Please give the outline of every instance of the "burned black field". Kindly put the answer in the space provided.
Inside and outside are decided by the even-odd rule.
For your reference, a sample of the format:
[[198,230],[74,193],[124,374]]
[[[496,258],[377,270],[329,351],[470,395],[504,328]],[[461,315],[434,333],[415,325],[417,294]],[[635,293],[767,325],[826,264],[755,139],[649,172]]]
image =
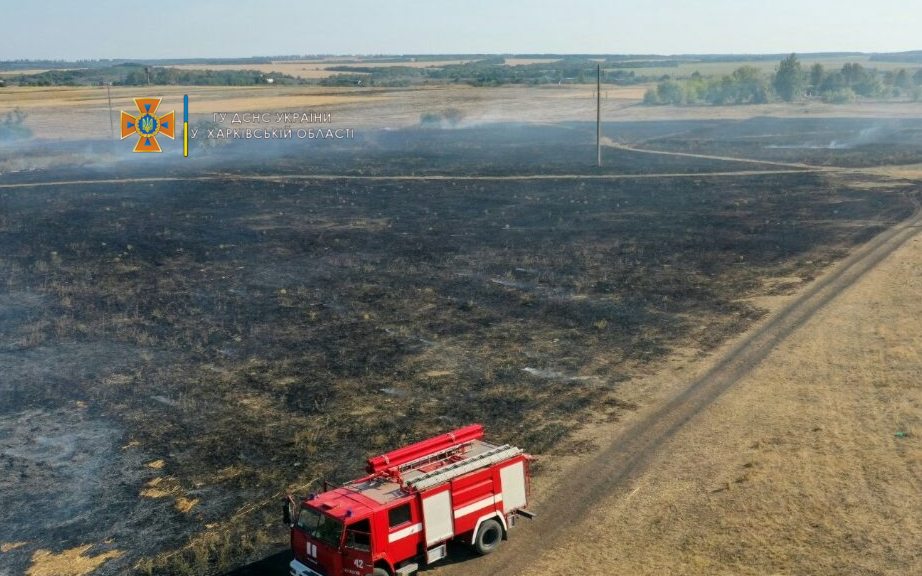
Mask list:
[[[482,422],[492,436],[542,454],[571,451],[567,436],[589,418],[616,418],[635,407],[621,398],[620,389],[680,348],[706,353],[765,314],[752,298],[793,292],[854,247],[914,212],[916,191],[899,185],[822,172],[719,175],[738,164],[607,150],[607,173],[685,173],[683,177],[514,179],[468,178],[523,173],[592,174],[592,147],[576,137],[555,142],[522,129],[495,153],[462,130],[372,135],[361,150],[329,149],[322,158],[289,156],[276,164],[243,159],[223,166],[214,150],[194,181],[188,167],[170,166],[175,180],[0,188],[0,497],[0,543],[17,543],[0,556],[13,575],[29,568],[45,550],[53,555],[90,544],[87,556],[110,553],[95,573],[209,573],[226,570],[288,543],[277,514],[279,494],[324,477],[342,481],[359,474],[366,456],[469,422]],[[4,175],[4,183],[100,178],[99,167]],[[311,179],[311,172],[385,176],[380,179]],[[120,177],[139,172],[115,166],[105,172]],[[254,180],[252,175],[282,174],[274,180]],[[408,156],[406,148],[430,151]]]
[[859,168],[887,165],[913,164],[922,162],[922,122],[917,119],[819,118],[790,119],[772,118],[754,118],[743,122],[717,122],[695,121],[682,122],[670,132],[652,127],[647,123],[637,123],[630,133],[635,142],[640,140],[644,148],[666,151],[761,159],[779,162],[804,163],[813,166],[829,166]]

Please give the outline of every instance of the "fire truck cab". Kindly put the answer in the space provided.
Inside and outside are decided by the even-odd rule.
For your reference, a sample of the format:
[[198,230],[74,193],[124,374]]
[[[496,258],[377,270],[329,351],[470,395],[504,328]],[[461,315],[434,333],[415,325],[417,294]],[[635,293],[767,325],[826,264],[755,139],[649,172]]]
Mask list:
[[370,474],[334,489],[302,499],[289,496],[284,507],[285,522],[291,527],[291,546],[295,557],[290,566],[290,576],[403,576],[415,573],[421,564],[428,564],[446,557],[448,540],[457,540],[471,545],[478,554],[488,554],[497,548],[519,516],[533,517],[526,509],[529,491],[529,462],[533,458],[514,446],[484,442],[482,425],[472,425],[368,460],[366,470]]

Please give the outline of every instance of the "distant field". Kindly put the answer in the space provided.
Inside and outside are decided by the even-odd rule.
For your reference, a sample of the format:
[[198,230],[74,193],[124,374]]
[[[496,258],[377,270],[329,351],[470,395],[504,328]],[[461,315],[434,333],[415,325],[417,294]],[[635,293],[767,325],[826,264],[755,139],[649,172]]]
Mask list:
[[[273,112],[318,110],[329,113],[341,106],[369,105],[389,98],[378,92],[345,88],[291,87],[252,86],[248,87],[208,87],[159,86],[155,87],[111,87],[113,121],[117,124],[120,109],[130,113],[136,109],[132,98],[149,95],[162,98],[163,111],[175,110],[181,114],[184,95],[189,94],[192,121],[200,120],[217,112]],[[51,88],[10,88],[0,92],[0,115],[18,109],[28,114],[26,123],[36,138],[61,139],[103,138],[109,135],[109,112],[106,89],[102,87],[55,87]]]
[[328,65],[320,63],[295,63],[287,62],[285,63],[257,64],[253,65],[219,64],[194,64],[171,66],[181,70],[198,70],[231,71],[245,69],[258,71],[264,74],[280,73],[301,78],[312,79],[326,78],[341,73],[327,70]]
[[170,66],[174,68],[188,70],[217,70],[221,71],[247,69],[256,70],[265,74],[280,73],[300,78],[311,79],[326,78],[334,75],[348,73],[329,70],[329,68],[337,66],[359,66],[367,68],[384,68],[397,66],[415,68],[435,68],[446,65],[463,64],[466,60],[417,61],[399,62],[365,62],[360,59],[349,60],[335,59],[324,59],[322,60],[287,61],[274,62],[270,64],[247,65],[233,64],[193,64]]
[[[256,112],[315,111],[332,114],[337,126],[357,129],[410,126],[419,124],[423,114],[455,109],[462,113],[464,125],[503,121],[537,123],[595,120],[594,85],[571,85],[530,87],[510,85],[496,88],[482,88],[462,85],[391,88],[294,86],[201,86],[111,87],[113,121],[117,124],[119,110],[133,111],[135,96],[162,97],[164,109],[181,111],[183,94],[190,96],[192,122],[209,119],[214,112]],[[832,105],[818,102],[743,106],[664,106],[650,107],[639,105],[649,85],[625,86],[603,85],[602,117],[605,122],[621,121],[714,119],[741,120],[756,117],[836,118],[840,117],[897,118],[922,116],[922,103],[902,102],[862,102],[846,105]],[[0,90],[0,116],[18,108],[28,115],[25,123],[38,139],[69,140],[92,138],[108,138],[110,134],[107,95],[104,87],[7,88]]]
[[[50,69],[45,68],[43,69],[32,69],[24,70],[4,71],[0,71],[0,78],[5,77],[24,75],[37,74],[46,72]],[[71,69],[70,67],[65,69]]]
[[465,64],[474,60],[457,59],[412,61],[390,62],[367,62],[360,59],[356,59],[351,61],[338,60],[334,63],[327,64],[330,66],[343,65],[353,65],[371,68],[382,68],[398,66],[400,67],[421,68],[435,68],[450,65]]
[[[305,79],[320,79],[343,73],[329,69],[338,66],[359,66],[366,68],[406,67],[411,68],[436,68],[473,62],[478,58],[454,58],[447,56],[433,60],[395,57],[386,58],[340,57],[310,58],[295,60],[279,60],[268,63],[225,63],[161,64],[157,66],[188,70],[212,70],[216,71],[255,70],[265,74],[279,73]],[[778,64],[776,60],[754,60],[710,61],[706,58],[699,61],[686,60],[682,57],[663,56],[644,59],[637,57],[625,58],[625,62],[650,64],[639,66],[609,66],[613,69],[626,69],[644,76],[687,76],[697,72],[705,76],[728,74],[742,66],[753,66],[767,73],[772,73]],[[865,67],[881,70],[910,69],[922,68],[920,63],[872,61],[870,55],[859,55],[849,57],[798,55],[805,69],[818,62],[829,70],[840,69],[845,63],[858,63]],[[516,66],[557,63],[562,57],[512,57],[505,58],[505,66]],[[9,71],[0,71],[0,78],[41,73],[53,68],[39,66],[33,69]],[[73,65],[53,69],[60,70],[77,70]],[[591,62],[606,62],[606,58],[589,58]],[[662,65],[657,65],[656,60],[662,60]],[[667,64],[679,60],[677,65]]]
[[521,65],[538,64],[558,62],[561,59],[557,58],[505,58],[505,64],[510,66]]
[[[587,86],[572,85],[531,88],[516,86],[496,88],[477,88],[463,85],[377,89],[378,88],[295,86],[251,86],[245,87],[197,86],[115,87],[111,89],[113,117],[117,124],[119,110],[134,110],[133,98],[148,95],[163,98],[164,110],[182,110],[182,95],[189,94],[192,122],[208,118],[215,112],[253,112],[316,111],[333,114],[338,127],[392,127],[418,124],[422,114],[452,108],[460,110],[468,122],[512,120],[526,122],[583,120],[594,117],[593,89]],[[63,139],[104,138],[109,135],[108,105],[105,87],[55,87],[51,88],[8,88],[0,91],[0,115],[18,108],[28,114],[26,122],[36,138]],[[603,85],[603,98],[610,113],[640,102],[646,86],[619,87]]]

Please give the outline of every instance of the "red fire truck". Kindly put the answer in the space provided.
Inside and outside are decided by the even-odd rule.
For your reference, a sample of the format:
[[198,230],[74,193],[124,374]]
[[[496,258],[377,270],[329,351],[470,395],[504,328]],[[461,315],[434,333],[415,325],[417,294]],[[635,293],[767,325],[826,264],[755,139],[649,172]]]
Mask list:
[[415,573],[421,564],[432,563],[447,556],[447,541],[460,541],[470,545],[481,555],[495,550],[516,522],[517,516],[533,517],[526,508],[529,492],[529,463],[533,458],[514,446],[484,442],[483,426],[475,424],[369,459],[366,469],[369,475],[333,489],[301,499],[289,495],[284,508],[285,521],[291,528],[291,546],[295,557],[290,566],[290,576],[405,576]]

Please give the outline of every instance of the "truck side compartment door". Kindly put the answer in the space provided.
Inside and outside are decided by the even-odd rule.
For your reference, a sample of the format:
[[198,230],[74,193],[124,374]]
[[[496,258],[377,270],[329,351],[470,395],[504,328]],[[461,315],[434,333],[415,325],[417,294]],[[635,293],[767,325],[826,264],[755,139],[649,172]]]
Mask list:
[[527,493],[524,463],[521,460],[513,464],[500,469],[500,476],[503,504],[503,508],[506,513],[525,507],[527,504]]
[[422,496],[422,505],[425,537],[427,546],[449,539],[454,535],[453,514],[451,496],[448,486],[443,490],[434,493],[427,493]]

